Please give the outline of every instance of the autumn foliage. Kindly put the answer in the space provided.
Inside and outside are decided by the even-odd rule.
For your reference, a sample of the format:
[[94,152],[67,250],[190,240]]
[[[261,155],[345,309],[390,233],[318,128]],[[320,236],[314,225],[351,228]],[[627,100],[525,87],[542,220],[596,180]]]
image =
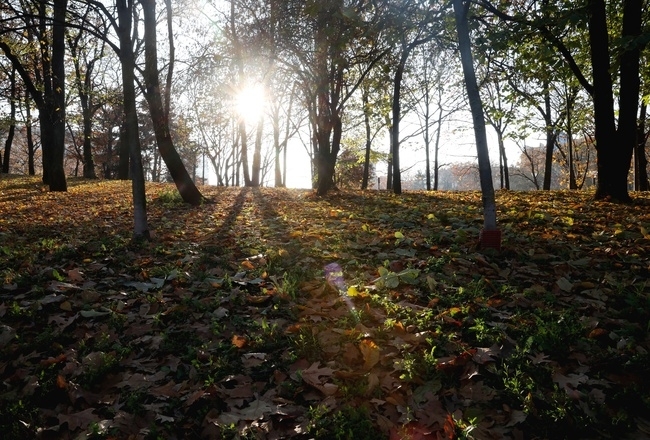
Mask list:
[[593,201],[593,194],[562,192],[497,192],[498,217],[503,235],[501,252],[476,249],[482,218],[478,192],[409,192],[400,197],[384,192],[338,192],[321,199],[306,191],[273,189],[201,188],[212,203],[194,207],[183,204],[171,185],[156,184],[147,186],[152,242],[132,243],[130,183],[71,180],[69,193],[46,192],[36,179],[3,176],[0,185],[0,418],[4,438],[181,438],[332,439],[643,438],[650,435],[650,374],[649,197],[640,194],[632,206]]

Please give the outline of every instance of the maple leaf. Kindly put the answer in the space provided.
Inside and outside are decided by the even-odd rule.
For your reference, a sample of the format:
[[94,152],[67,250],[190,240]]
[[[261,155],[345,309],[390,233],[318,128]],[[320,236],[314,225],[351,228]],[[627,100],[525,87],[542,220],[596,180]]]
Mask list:
[[364,360],[364,364],[363,368],[366,370],[370,370],[379,362],[380,356],[380,349],[373,341],[368,339],[365,339],[359,342],[359,350],[360,350]]
[[78,429],[86,429],[92,423],[96,423],[100,421],[100,417],[94,414],[96,408],[88,408],[80,412],[69,414],[58,414],[58,422],[62,425],[67,423],[69,430],[74,431]]
[[337,392],[338,386],[326,382],[332,377],[334,370],[327,367],[320,368],[318,362],[314,362],[309,368],[302,370],[301,375],[304,382],[317,389],[327,396],[331,396]]

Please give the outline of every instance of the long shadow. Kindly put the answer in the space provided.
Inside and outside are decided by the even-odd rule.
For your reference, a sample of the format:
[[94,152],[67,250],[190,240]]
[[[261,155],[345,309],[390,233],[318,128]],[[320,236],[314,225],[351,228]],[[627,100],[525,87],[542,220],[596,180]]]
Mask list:
[[[245,254],[239,240],[236,239],[237,235],[237,219],[242,212],[246,203],[250,189],[242,186],[239,190],[227,214],[221,223],[217,225],[217,231],[211,241],[203,244],[203,251],[212,256],[220,255],[227,257],[230,251],[232,258],[240,258]],[[218,203],[207,205],[217,210],[223,205]]]
[[[303,245],[299,239],[291,236],[294,227],[284,219],[284,214],[280,213],[276,208],[269,200],[268,196],[264,194],[263,190],[255,187],[252,191],[254,199],[260,210],[260,216],[263,222],[260,226],[262,229],[261,239],[270,241],[274,246],[286,248],[289,252],[289,256],[295,257]],[[280,196],[289,202],[295,196],[289,192],[283,192]],[[285,191],[280,189],[276,189],[273,191]]]

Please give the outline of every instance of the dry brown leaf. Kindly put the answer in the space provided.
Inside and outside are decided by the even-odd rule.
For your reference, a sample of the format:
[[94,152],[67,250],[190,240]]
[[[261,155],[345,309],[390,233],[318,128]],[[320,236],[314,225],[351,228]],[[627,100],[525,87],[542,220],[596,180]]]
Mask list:
[[368,339],[363,339],[359,344],[359,348],[364,360],[364,364],[363,368],[366,370],[370,370],[379,362],[380,358],[380,348],[372,340]]

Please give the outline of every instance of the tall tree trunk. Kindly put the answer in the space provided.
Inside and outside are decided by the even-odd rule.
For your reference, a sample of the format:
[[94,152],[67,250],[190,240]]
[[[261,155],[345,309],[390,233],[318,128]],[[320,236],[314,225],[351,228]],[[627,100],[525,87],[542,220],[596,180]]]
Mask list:
[[641,106],[639,118],[638,129],[637,142],[635,146],[634,156],[635,160],[635,189],[638,191],[649,191],[649,185],[647,169],[647,164],[646,147],[647,137],[645,129],[647,113],[647,106],[644,102]]
[[[468,98],[471,110],[477,149],[484,216],[484,231],[497,231],[496,208],[490,161],[489,156],[484,114],[474,69],[468,23],[468,12],[471,1],[453,0],[456,27],[463,71]],[[482,240],[486,235],[482,235],[481,245],[487,245]],[[500,236],[499,243],[496,247],[500,247]]]
[[[616,118],[614,112],[613,82],[610,70],[610,51],[607,22],[606,5],[604,0],[589,0],[589,36],[593,78],[593,93],[598,179],[595,198],[600,199],[609,198],[626,202],[631,200],[627,187],[627,178],[630,166],[631,154],[635,144],[636,128],[636,108],[638,97],[639,78],[638,77],[639,49],[635,43],[621,54],[620,71],[619,131],[616,128]],[[628,0],[624,2],[623,19],[623,37],[632,37],[639,34],[642,13],[642,0]],[[630,114],[634,119],[634,125],[629,124]],[[629,132],[632,126],[635,133]],[[637,94],[632,96],[635,89]]]
[[283,187],[281,160],[282,147],[280,143],[280,108],[278,105],[274,105],[271,119],[272,121],[274,153],[274,187]]
[[391,135],[392,141],[391,143],[393,175],[392,189],[395,194],[401,194],[402,190],[401,181],[400,158],[400,146],[399,133],[401,114],[401,86],[405,67],[411,48],[403,47],[398,65],[395,74],[393,84],[392,117]]
[[548,81],[544,80],[544,102],[545,108],[544,112],[546,123],[545,131],[546,133],[545,162],[545,167],[543,185],[543,189],[547,191],[551,189],[553,154],[555,146],[556,130],[555,126],[553,123],[551,115],[552,115],[551,100]]
[[156,15],[155,0],[140,0],[143,9],[144,23],[145,68],[144,70],[145,96],[148,102],[159,152],[181,196],[185,202],[194,205],[198,205],[202,202],[203,198],[184,165],[181,158],[175,148],[172,139],[162,100],[157,65]]
[[164,0],[166,8],[166,16],[168,43],[169,59],[164,92],[164,111],[166,119],[169,121],[170,115],[172,81],[175,63],[175,49],[173,27],[173,19],[172,0]]
[[[430,112],[431,100],[429,87],[425,87],[423,100],[424,102],[424,132],[425,154],[425,178],[427,191],[432,190],[431,175],[431,169],[430,158],[431,154],[430,123]],[[423,75],[428,76],[428,72],[426,70]]]
[[363,172],[361,187],[362,191],[368,188],[370,169],[371,141],[371,133],[370,116],[369,99],[367,89],[362,90],[362,101],[364,118],[365,136],[366,134],[365,145]]
[[577,184],[574,166],[573,131],[572,119],[573,115],[572,109],[574,100],[567,93],[566,100],[566,124],[568,151],[569,183],[569,189],[573,190],[577,189]]
[[65,21],[67,10],[67,0],[54,0],[53,7],[52,57],[52,107],[50,111],[50,120],[52,127],[51,158],[49,184],[50,191],[67,191],[67,185],[64,167],[65,145],[65,79],[66,75],[65,68]]
[[28,152],[28,173],[31,177],[35,175],[35,162],[34,157],[35,153],[35,149],[33,137],[32,124],[33,123],[32,119],[31,110],[30,95],[28,91],[26,91],[24,100],[26,119],[26,137]]
[[253,156],[252,166],[251,185],[253,187],[259,187],[261,183],[260,181],[261,171],[261,153],[263,133],[264,121],[264,116],[260,115],[257,126],[256,133],[255,146]]
[[[236,18],[235,1],[231,0],[230,5],[230,21],[231,41],[234,52],[234,59],[237,71],[240,87],[243,85],[245,76],[242,49],[237,31],[235,19]],[[240,138],[241,156],[241,165],[243,169],[244,185],[248,187],[252,185],[249,168],[248,150],[247,127],[243,116],[239,115],[238,128]]]
[[389,132],[389,151],[387,161],[387,174],[386,191],[392,191],[393,183],[393,176],[392,178],[393,170],[393,163],[392,159],[393,149],[392,123],[389,115],[386,115],[386,122]]
[[18,97],[17,95],[16,78],[16,69],[12,68],[9,75],[10,83],[10,110],[9,119],[10,125],[5,143],[3,159],[0,163],[2,163],[2,173],[9,173],[10,158],[12,145],[15,133],[16,123],[16,109]]
[[497,134],[499,150],[501,169],[501,188],[504,188],[508,190],[510,189],[510,185],[508,163],[507,156],[505,147],[504,136],[502,132],[498,130]]
[[442,126],[443,112],[443,108],[439,101],[439,112],[438,116],[437,125],[436,139],[434,147],[434,183],[433,188],[436,192],[439,188],[439,171],[440,167],[439,160],[439,154],[440,142]]
[[[123,88],[124,126],[119,139],[122,144],[120,151],[120,165],[123,165],[122,158],[124,147],[128,148],[130,161],[134,215],[134,239],[148,239],[150,235],[148,227],[146,205],[145,183],[138,129],[135,86],[135,60],[131,37],[133,6],[133,0],[116,0],[119,22],[120,59],[121,63]],[[120,168],[120,178],[122,178],[122,171]]]
[[623,8],[623,17],[622,36],[624,40],[630,40],[631,42],[620,55],[620,82],[617,135],[618,147],[617,161],[613,164],[620,180],[621,200],[629,199],[628,190],[628,177],[634,149],[638,143],[637,134],[637,117],[639,104],[640,82],[640,56],[641,50],[640,43],[634,41],[641,35],[644,0],[625,0]]
[[342,124],[338,110],[338,98],[337,91],[343,80],[343,74],[341,69],[333,66],[329,66],[330,57],[333,64],[336,57],[330,54],[331,48],[328,41],[328,34],[329,30],[327,24],[331,17],[328,8],[323,8],[319,13],[318,24],[315,31],[316,54],[315,58],[317,77],[316,92],[315,125],[317,145],[315,156],[317,175],[317,194],[322,197],[331,189],[335,187],[334,178],[336,161],[339,150],[342,130]]

